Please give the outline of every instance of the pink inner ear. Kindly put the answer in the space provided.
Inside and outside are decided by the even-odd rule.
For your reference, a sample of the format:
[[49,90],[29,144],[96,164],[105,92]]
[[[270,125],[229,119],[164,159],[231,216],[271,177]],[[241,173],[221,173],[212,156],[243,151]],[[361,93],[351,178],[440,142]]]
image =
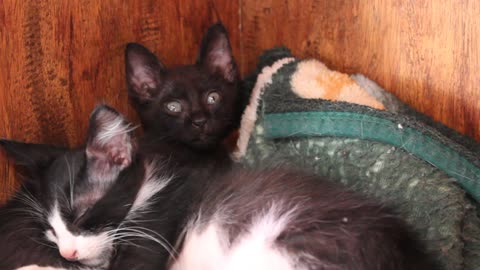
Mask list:
[[218,71],[223,75],[225,79],[229,81],[233,81],[234,77],[232,58],[230,54],[226,49],[222,48],[218,48],[216,49],[210,53],[209,57],[208,62],[213,72]]
[[155,89],[157,87],[158,83],[154,77],[154,76],[151,71],[146,68],[147,67],[138,67],[138,68],[134,70],[134,74],[131,78],[131,84],[134,88],[135,92],[141,97],[145,98],[149,98],[150,96],[149,90],[151,89]]
[[119,155],[111,157],[112,160],[114,164],[118,166],[125,167],[129,166],[131,162],[131,158],[125,155],[120,153]]
[[212,61],[211,62],[213,66],[222,67],[224,67],[228,65],[231,61],[231,57],[227,50],[223,48],[217,48],[211,53],[211,57]]
[[234,80],[235,73],[233,69],[234,69],[233,58],[229,45],[227,37],[223,35],[216,37],[216,39],[210,43],[206,59],[206,63],[209,68],[211,72],[219,72],[224,78],[230,82]]
[[108,145],[98,148],[99,144],[95,147],[91,145],[88,146],[86,152],[88,160],[89,158],[90,165],[88,174],[91,179],[96,179],[96,181],[107,182],[115,179],[120,171],[124,169],[130,165],[132,160],[131,157],[132,150],[127,147],[123,147]]
[[87,155],[103,161],[115,166],[120,166],[122,169],[130,165],[132,159],[131,158],[133,154],[131,142],[130,137],[126,134],[122,134],[114,137],[107,141],[103,145],[97,141],[95,141],[87,147]]
[[101,111],[96,115],[95,122],[96,127],[95,132],[89,140],[86,151],[88,157],[91,157],[105,164],[109,164],[113,167],[118,166],[111,169],[118,169],[119,165],[121,170],[131,164],[133,153],[133,142],[130,133],[131,129],[128,123],[126,123],[122,116],[108,111]]

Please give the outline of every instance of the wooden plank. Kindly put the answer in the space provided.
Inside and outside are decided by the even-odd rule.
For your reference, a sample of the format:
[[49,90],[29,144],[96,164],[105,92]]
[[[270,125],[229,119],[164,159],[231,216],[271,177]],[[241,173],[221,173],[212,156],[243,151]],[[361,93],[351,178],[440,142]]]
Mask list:
[[344,72],[365,74],[418,110],[449,126],[480,140],[480,92],[478,88],[480,84],[480,77],[476,74],[480,67],[480,25],[477,18],[480,11],[480,2],[471,0],[465,1],[450,0],[440,1],[362,1],[358,0],[346,1],[309,1],[305,0],[287,1],[268,0],[264,1],[243,0],[241,5],[243,37],[242,73],[253,70],[258,55],[265,49],[281,44],[289,46],[297,57],[314,57],[322,60],[329,66]]
[[[216,9],[228,29],[239,29],[238,1],[219,1],[215,2],[204,0],[186,1],[162,1],[144,0],[122,1],[117,0],[105,1],[77,1],[59,0],[25,1],[3,0],[0,6],[0,80],[0,137],[35,142],[75,145],[80,145],[84,140],[89,115],[94,106],[101,102],[106,102],[125,114],[131,119],[137,120],[127,101],[124,70],[124,47],[127,42],[140,42],[154,50],[167,65],[187,64],[194,61],[201,38],[207,27],[217,20]],[[5,157],[0,154],[0,202],[4,200],[16,185],[11,166],[6,165]],[[239,51],[239,37],[232,36],[234,50]]]
[[[83,1],[25,1],[3,0],[0,6],[0,54],[0,137],[13,138],[26,141],[78,145],[83,142],[89,112],[98,102],[107,102],[135,120],[135,115],[127,103],[123,65],[123,50],[125,43],[134,41],[143,43],[157,53],[166,65],[175,65],[191,62],[195,57],[199,41],[205,29],[219,16],[230,31],[233,49],[244,75],[254,69],[259,52],[275,45],[286,44],[298,57],[317,57],[332,67],[348,73],[359,72],[364,73],[417,109],[476,139],[480,139],[480,93],[477,89],[480,79],[475,73],[480,67],[479,25],[475,16],[480,10],[480,2],[471,0],[419,1],[309,1],[305,0],[287,1],[220,0],[170,1],[137,0]],[[5,164],[5,158],[0,155],[0,201],[15,186],[11,168]]]

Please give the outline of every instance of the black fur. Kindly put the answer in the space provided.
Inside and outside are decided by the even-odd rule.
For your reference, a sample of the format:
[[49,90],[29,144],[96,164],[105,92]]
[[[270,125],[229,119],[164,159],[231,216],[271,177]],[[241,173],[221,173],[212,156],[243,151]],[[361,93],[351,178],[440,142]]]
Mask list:
[[[166,160],[169,167],[178,177],[173,186],[174,192],[170,192],[169,203],[161,203],[155,206],[156,212],[173,214],[177,218],[186,216],[188,205],[194,203],[196,195],[215,174],[228,170],[232,164],[227,150],[223,144],[223,140],[240,122],[240,106],[238,98],[238,72],[225,28],[219,23],[211,26],[203,38],[195,64],[175,67],[168,69],[159,61],[155,55],[142,45],[133,43],[127,45],[125,55],[127,83],[130,100],[140,117],[145,132],[139,143],[139,151],[142,155],[159,160]],[[117,259],[110,269],[132,269],[155,259],[146,250],[156,248],[146,241],[135,243],[143,248],[125,245],[118,253]],[[172,112],[167,109],[170,102],[178,102],[182,108],[181,112]],[[165,232],[176,234],[181,227],[178,223],[179,227],[163,228]],[[208,104],[208,96],[215,91],[216,104]],[[173,244],[175,239],[169,239]],[[141,267],[137,269],[151,269]]]
[[[73,234],[94,234],[116,228],[135,228],[167,243],[174,242],[179,224],[183,219],[189,196],[180,178],[176,179],[163,190],[154,195],[152,205],[134,219],[126,219],[139,190],[144,183],[146,175],[145,164],[152,162],[165,163],[152,156],[135,151],[135,143],[128,133],[123,133],[103,143],[98,136],[104,131],[104,127],[121,115],[107,106],[100,106],[92,114],[87,142],[84,147],[72,150],[54,146],[29,144],[5,140],[0,141],[8,156],[22,166],[27,166],[28,178],[23,182],[23,186],[7,204],[0,209],[0,269],[7,270],[31,264],[46,266],[64,267],[68,269],[103,269],[96,266],[87,267],[80,262],[69,262],[61,257],[55,244],[48,241],[45,237],[45,231],[50,229],[47,218],[56,197],[68,228]],[[114,253],[106,256],[105,262],[112,265],[112,269],[163,269],[170,252],[154,241],[137,237],[130,237],[114,243]],[[159,167],[159,174],[168,176],[170,172]],[[69,196],[73,184],[74,198],[73,204]],[[129,264],[129,254],[136,258],[135,263]],[[35,209],[30,202],[35,202],[40,210],[33,213]],[[88,197],[102,191],[98,198]],[[109,178],[111,182],[102,182],[103,177]],[[85,195],[88,200],[76,201]],[[103,163],[102,168],[98,169],[97,162]],[[128,127],[128,123],[123,122],[124,127]]]
[[[57,250],[49,246],[52,244],[47,242],[44,237],[44,233],[48,225],[40,221],[37,217],[27,212],[31,208],[20,199],[14,198],[7,203],[7,204],[0,208],[0,243],[0,269],[11,270],[25,265],[34,264],[53,266],[63,266],[65,267],[74,265],[62,259]],[[17,197],[21,193],[29,194],[28,188],[24,187],[17,193]]]
[[165,269],[166,263],[171,255],[175,253],[172,245],[175,241],[179,233],[179,229],[184,220],[190,198],[187,186],[179,179],[175,179],[165,190],[155,195],[154,202],[150,207],[150,211],[146,212],[137,220],[125,223],[124,226],[131,226],[135,227],[140,226],[156,233],[149,233],[153,236],[165,242],[167,248],[162,247],[159,243],[146,239],[141,238],[131,239],[127,242],[123,243],[118,243],[116,249],[116,255],[113,259],[109,269],[114,270],[124,270],[139,269],[152,270]]
[[279,212],[283,214],[295,209],[291,218],[287,225],[274,241],[274,248],[292,257],[300,269],[307,269],[340,270],[425,270],[439,269],[434,267],[422,244],[410,230],[409,226],[404,222],[389,208],[377,202],[366,198],[330,181],[312,175],[278,168],[256,171],[234,170],[216,180],[214,185],[209,186],[198,208],[202,215],[194,215],[190,221],[201,229],[213,222],[219,222],[221,229],[225,231],[228,238],[227,249],[236,245],[249,230],[249,226],[254,223],[256,219],[264,214],[274,205],[278,206]]
[[[209,175],[217,168],[222,168],[230,165],[230,160],[227,150],[222,143],[225,138],[240,122],[240,107],[238,95],[238,71],[232,53],[227,32],[222,24],[218,23],[211,26],[203,38],[195,64],[176,67],[168,69],[157,59],[153,53],[141,45],[132,43],[127,45],[125,55],[128,90],[131,102],[138,113],[145,131],[140,147],[151,153],[155,153],[169,159],[176,168],[178,173],[197,178]],[[181,112],[172,112],[167,109],[170,102],[178,102],[182,108]],[[208,104],[208,96],[213,92],[217,95],[215,104]]]
[[[178,227],[187,210],[187,206],[193,199],[192,192],[203,186],[202,181],[191,181],[192,176],[199,179],[209,179],[213,171],[221,171],[230,166],[230,159],[221,142],[239,122],[240,114],[237,98],[238,71],[232,55],[227,33],[221,24],[216,24],[209,29],[202,42],[197,62],[193,65],[166,70],[153,54],[140,45],[131,44],[126,47],[127,78],[132,103],[139,112],[146,134],[138,147],[128,137],[120,137],[102,144],[95,136],[101,129],[102,121],[106,123],[119,114],[104,105],[94,111],[90,122],[89,135],[85,146],[75,150],[52,146],[17,143],[5,140],[0,143],[11,157],[24,168],[28,175],[23,187],[9,203],[1,209],[0,241],[7,244],[0,247],[0,269],[12,269],[23,265],[34,264],[72,268],[83,267],[81,263],[68,262],[60,256],[54,244],[46,241],[44,234],[50,225],[45,221],[48,210],[52,207],[54,197],[60,193],[68,194],[72,177],[75,188],[75,196],[87,195],[99,189],[103,192],[101,197],[71,205],[66,195],[60,199],[61,208],[70,230],[75,233],[95,233],[120,226],[140,226],[162,236],[167,243],[174,242]],[[125,218],[144,179],[144,165],[147,160],[168,163],[169,171],[174,167],[178,178],[163,191],[155,195],[154,211],[145,212],[139,220],[125,222]],[[156,242],[136,238],[116,244],[114,257],[111,262],[111,269],[163,269],[169,253]],[[33,217],[26,211],[32,208],[20,198],[27,193],[45,209],[42,217]],[[179,101],[184,109],[180,115],[165,111],[165,102]],[[115,180],[107,186],[88,181],[92,178],[99,179],[110,178]],[[138,67],[145,82],[134,81]],[[209,104],[206,99],[213,91],[216,104]],[[19,228],[29,228],[20,234]],[[21,248],[24,252],[15,252]]]

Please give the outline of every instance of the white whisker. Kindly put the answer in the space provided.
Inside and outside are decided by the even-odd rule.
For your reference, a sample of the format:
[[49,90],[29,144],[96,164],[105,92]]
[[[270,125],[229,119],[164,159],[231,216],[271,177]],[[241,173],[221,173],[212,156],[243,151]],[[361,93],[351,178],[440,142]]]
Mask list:
[[73,180],[74,182],[73,176],[73,172],[72,172],[70,164],[66,156],[64,156],[64,157],[67,167],[69,179],[70,191],[70,207],[73,207],[74,204],[73,203],[74,197],[73,199],[74,193],[74,186]]
[[163,236],[156,232],[152,230],[143,227],[137,226],[129,226],[127,227],[120,227],[108,232],[112,237],[115,241],[124,240],[130,238],[141,238],[152,241],[162,246],[171,256],[175,256],[177,253],[174,248]]

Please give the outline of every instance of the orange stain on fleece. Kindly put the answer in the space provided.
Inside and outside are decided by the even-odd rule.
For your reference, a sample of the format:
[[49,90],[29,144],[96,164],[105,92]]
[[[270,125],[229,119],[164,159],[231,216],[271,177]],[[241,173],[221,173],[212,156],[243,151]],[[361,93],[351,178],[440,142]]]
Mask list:
[[308,99],[324,99],[334,101],[343,101],[372,107],[378,109],[384,110],[385,108],[383,104],[377,100],[361,87],[352,79],[346,74],[330,70],[322,63],[316,60],[309,60],[298,63],[297,71],[293,74],[291,82],[292,90],[300,97]]

